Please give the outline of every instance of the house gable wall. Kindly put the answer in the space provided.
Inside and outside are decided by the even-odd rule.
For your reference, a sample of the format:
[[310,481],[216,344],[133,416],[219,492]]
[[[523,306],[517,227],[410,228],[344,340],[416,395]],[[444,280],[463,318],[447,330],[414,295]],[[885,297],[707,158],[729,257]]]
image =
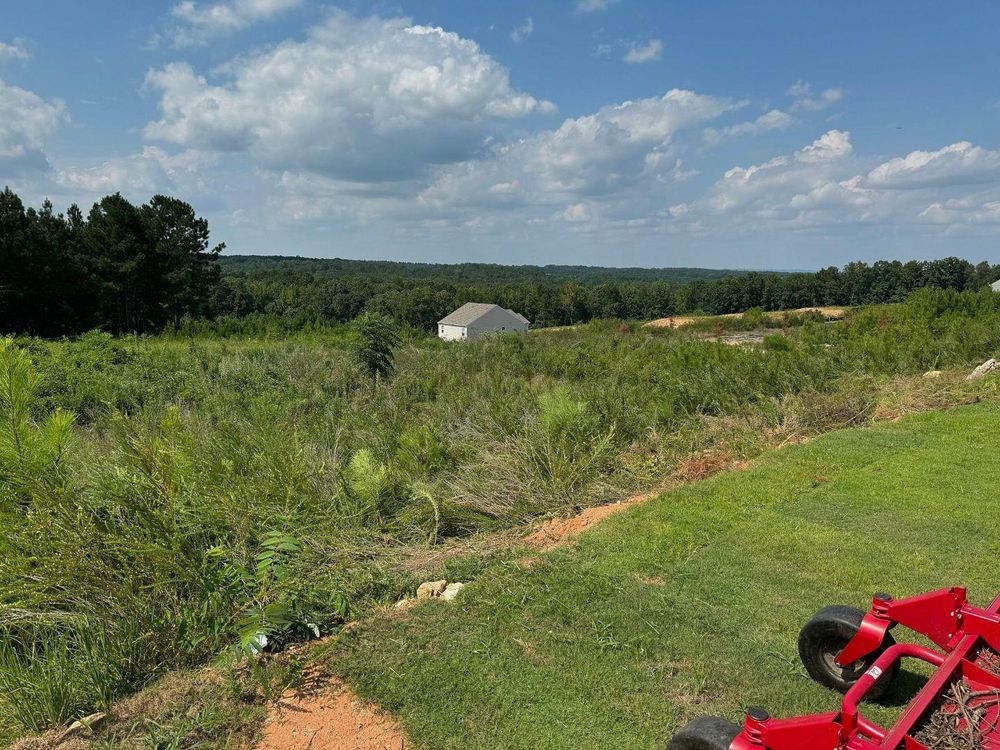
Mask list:
[[490,332],[505,331],[528,331],[528,325],[503,308],[498,307],[489,311],[468,326],[468,338],[476,338]]

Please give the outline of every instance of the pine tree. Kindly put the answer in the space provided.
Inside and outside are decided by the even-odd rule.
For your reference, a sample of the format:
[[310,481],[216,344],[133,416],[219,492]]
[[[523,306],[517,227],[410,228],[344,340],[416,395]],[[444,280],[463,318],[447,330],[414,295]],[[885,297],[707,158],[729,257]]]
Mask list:
[[360,316],[352,323],[358,338],[355,351],[355,357],[363,369],[373,380],[390,376],[394,369],[394,349],[399,345],[399,338],[391,319],[384,314],[369,311]]

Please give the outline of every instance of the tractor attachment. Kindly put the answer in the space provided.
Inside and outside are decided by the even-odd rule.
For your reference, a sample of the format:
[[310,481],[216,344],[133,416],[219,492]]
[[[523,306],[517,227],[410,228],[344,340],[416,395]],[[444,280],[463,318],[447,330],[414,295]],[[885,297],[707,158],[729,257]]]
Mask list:
[[[667,745],[667,750],[932,750],[957,747],[979,750],[1000,750],[1000,596],[985,610],[968,604],[965,588],[955,587],[900,600],[876,593],[869,613],[843,606],[824,607],[803,627],[798,640],[799,655],[809,675],[819,683],[844,693],[839,711],[795,718],[775,719],[764,709],[752,708],[747,713],[742,728],[718,717],[701,717],[681,729]],[[935,671],[890,729],[882,728],[860,715],[860,701],[879,697],[890,686],[904,657],[931,663]],[[899,624],[922,635],[937,646],[937,650],[910,643],[896,643],[889,631]]]

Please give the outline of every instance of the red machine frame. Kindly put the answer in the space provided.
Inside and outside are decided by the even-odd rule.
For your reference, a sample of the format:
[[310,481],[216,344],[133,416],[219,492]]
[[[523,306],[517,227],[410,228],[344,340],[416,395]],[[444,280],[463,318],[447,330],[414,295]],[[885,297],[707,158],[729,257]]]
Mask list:
[[[844,667],[873,654],[880,648],[889,629],[899,624],[925,636],[940,648],[942,652],[916,645],[903,643],[889,646],[844,696],[840,712],[785,719],[773,719],[762,708],[748,711],[743,729],[730,746],[730,750],[929,750],[911,735],[927,712],[956,679],[966,679],[972,691],[1000,692],[1000,677],[975,664],[976,655],[986,646],[1000,653],[1000,595],[984,610],[968,604],[965,588],[954,587],[896,601],[886,594],[877,594],[857,633],[836,658],[837,665]],[[880,676],[896,662],[905,657],[920,659],[936,667],[933,674],[890,729],[884,729],[862,717],[857,706]],[[1000,708],[993,699],[979,725],[986,728],[984,750],[1000,750]]]

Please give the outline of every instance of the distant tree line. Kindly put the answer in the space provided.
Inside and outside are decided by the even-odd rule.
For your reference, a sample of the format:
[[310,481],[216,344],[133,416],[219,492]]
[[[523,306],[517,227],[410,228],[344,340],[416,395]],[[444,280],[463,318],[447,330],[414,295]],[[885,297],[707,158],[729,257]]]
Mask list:
[[536,326],[568,325],[596,318],[648,319],[697,312],[719,314],[744,311],[756,307],[775,310],[824,305],[851,305],[902,301],[915,289],[929,286],[961,290],[978,289],[1000,277],[1000,266],[949,258],[932,261],[879,261],[872,264],[857,262],[812,273],[779,273],[729,272],[724,277],[681,282],[666,279],[603,281],[595,275],[538,281],[503,281],[503,267],[495,267],[496,281],[489,281],[481,271],[476,282],[413,280],[402,274],[389,276],[365,272],[363,265],[343,270],[337,275],[328,274],[320,261],[308,261],[309,270],[298,271],[285,259],[270,267],[260,260],[255,270],[235,272],[226,263],[215,306],[216,315],[232,320],[260,317],[289,329],[350,320],[366,310],[374,310],[417,328],[433,331],[437,320],[467,301],[493,302],[522,313]]
[[0,333],[27,333],[43,336],[71,335],[99,327],[113,333],[175,330],[229,332],[290,331],[351,321],[369,311],[421,330],[434,330],[437,320],[467,301],[493,302],[522,313],[536,326],[575,324],[595,318],[648,319],[695,312],[719,314],[758,308],[778,310],[821,305],[849,305],[903,301],[914,289],[928,286],[963,290],[978,289],[1000,277],[1000,266],[955,258],[931,261],[852,263],[811,273],[765,273],[694,269],[625,269],[572,266],[504,266],[488,264],[434,264],[254,256],[219,257],[223,245],[210,246],[208,225],[186,202],[160,195],[137,207],[118,194],[104,197],[85,216],[75,204],[64,214],[55,214],[48,200],[38,210],[28,207],[8,188],[0,194]]
[[0,194],[0,331],[50,336],[69,335],[100,327],[112,333],[161,331],[166,325],[179,325],[183,318],[211,316],[220,276],[217,258],[224,246],[210,247],[207,221],[197,216],[190,205],[174,198],[158,195],[142,206],[135,206],[118,193],[101,199],[85,217],[78,206],[72,205],[65,215],[54,213],[52,204],[46,200],[40,209],[26,208],[19,197],[8,188]]

